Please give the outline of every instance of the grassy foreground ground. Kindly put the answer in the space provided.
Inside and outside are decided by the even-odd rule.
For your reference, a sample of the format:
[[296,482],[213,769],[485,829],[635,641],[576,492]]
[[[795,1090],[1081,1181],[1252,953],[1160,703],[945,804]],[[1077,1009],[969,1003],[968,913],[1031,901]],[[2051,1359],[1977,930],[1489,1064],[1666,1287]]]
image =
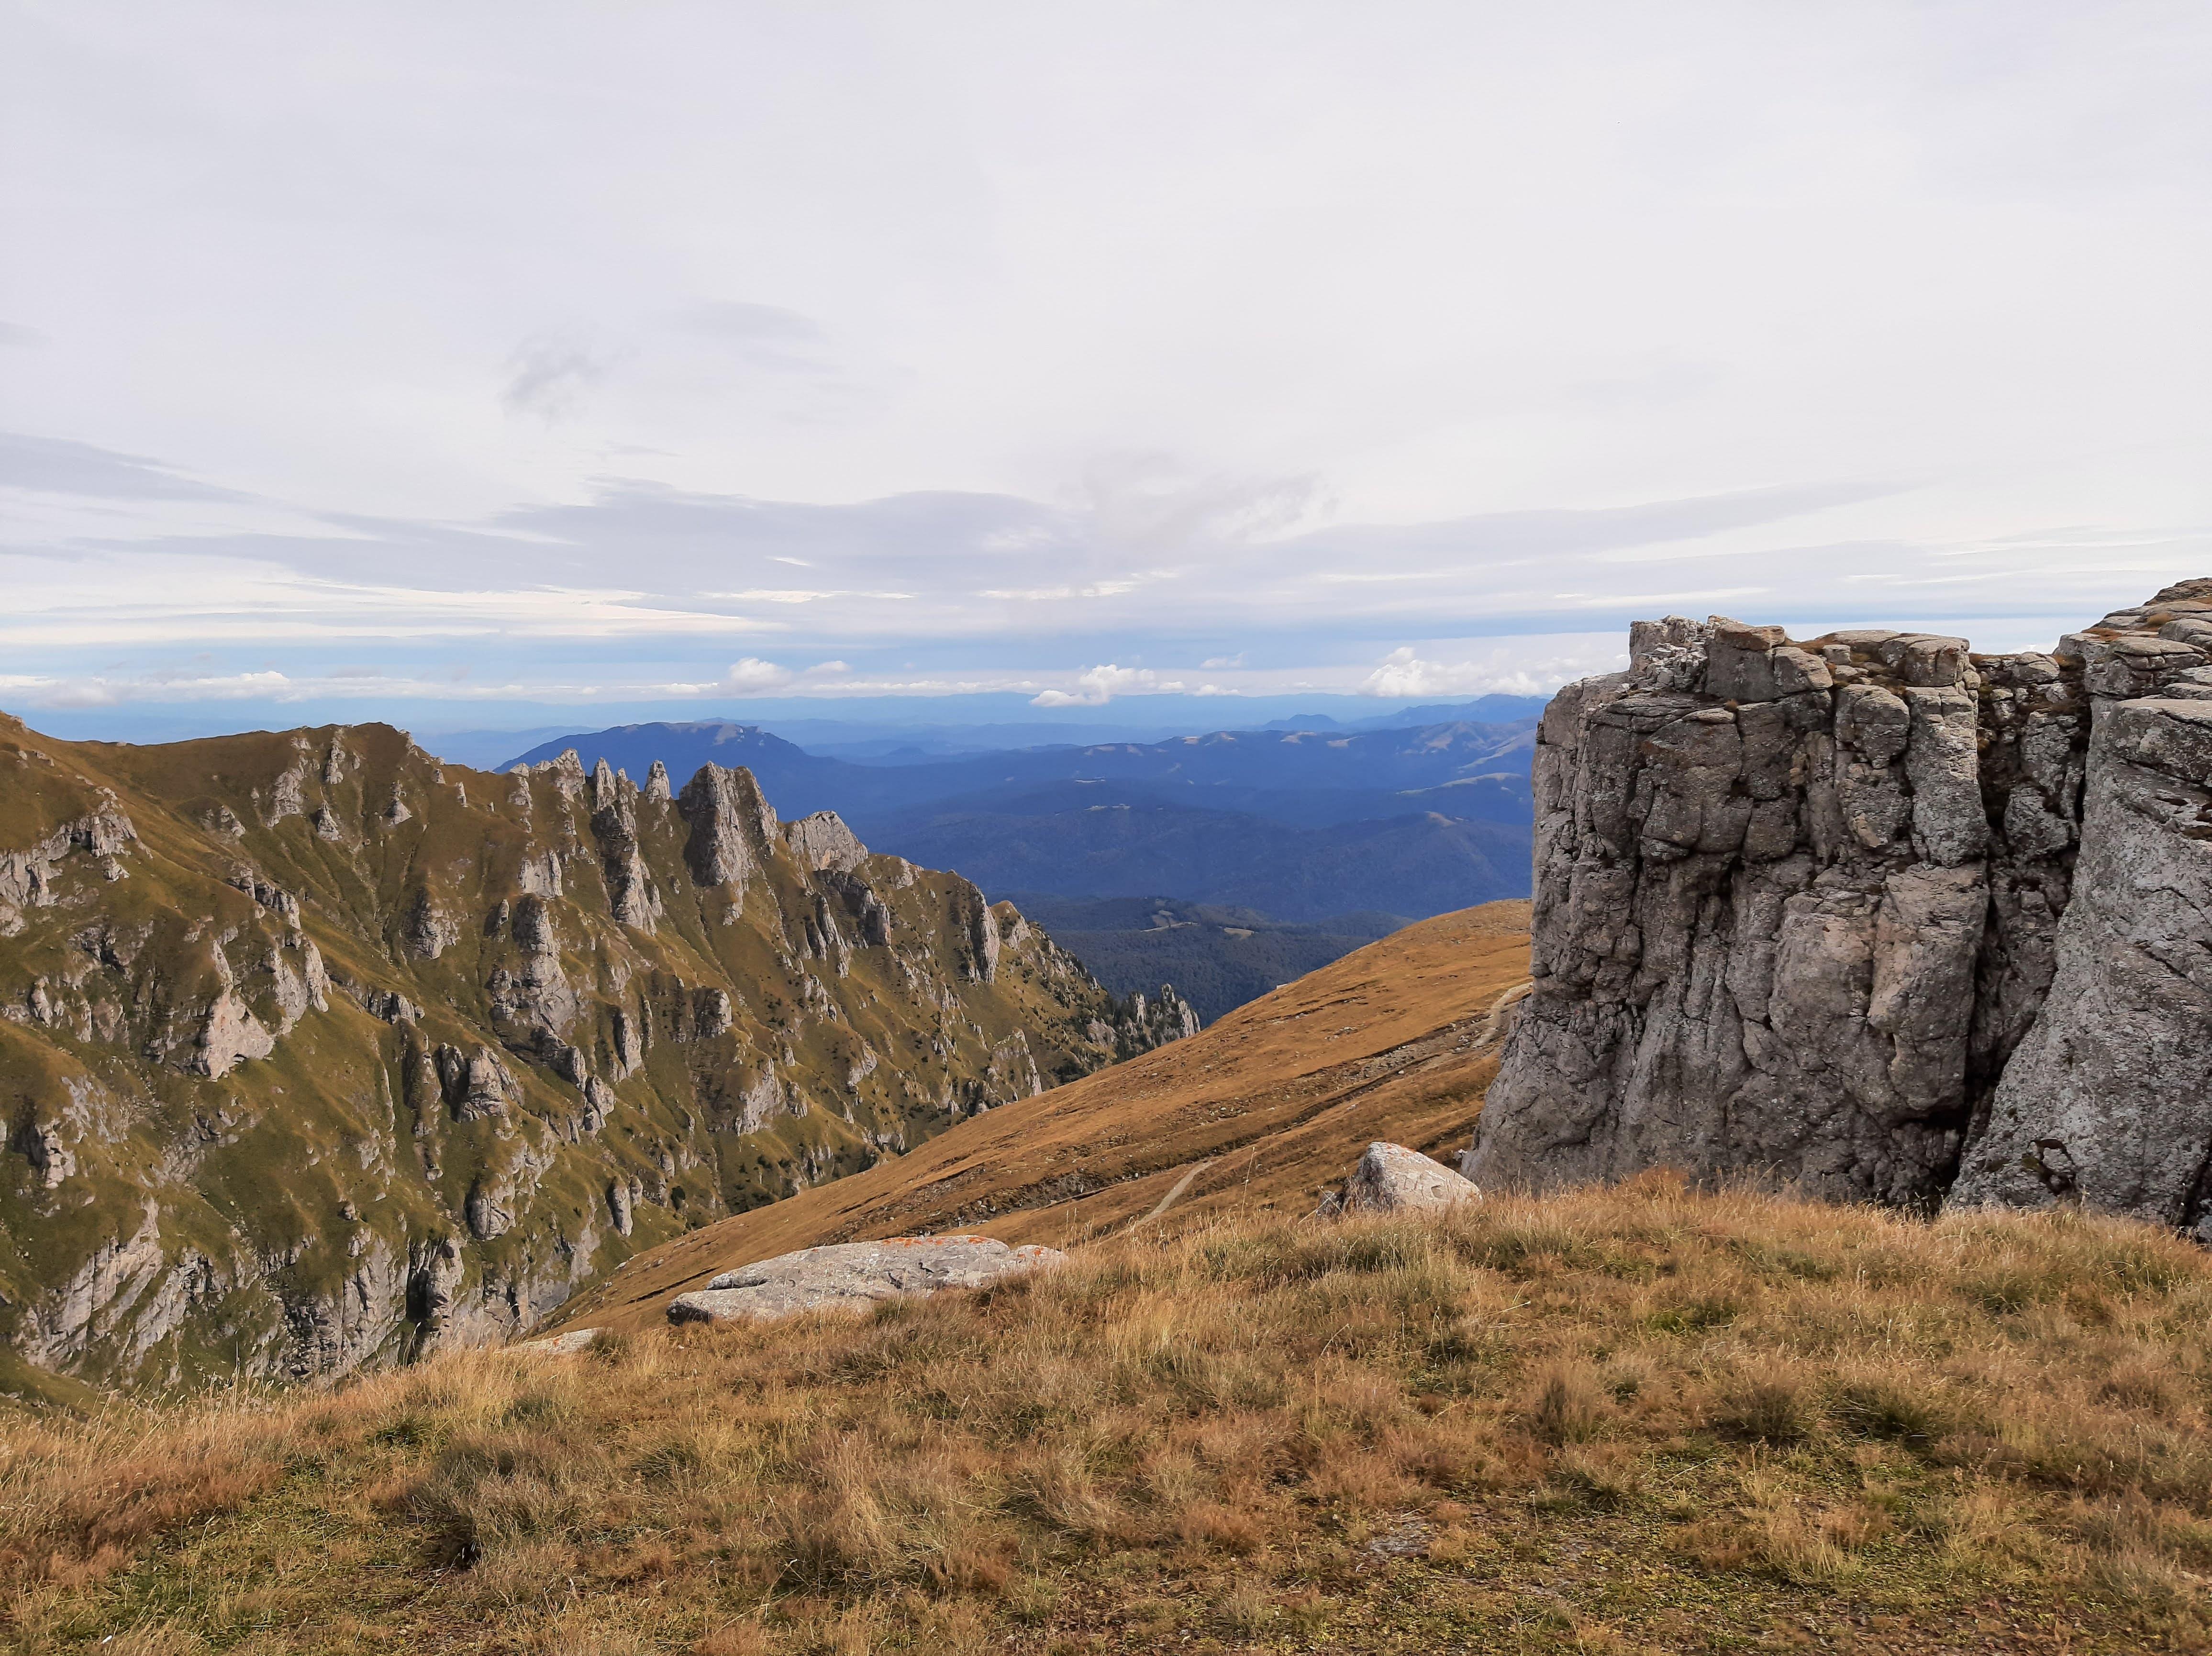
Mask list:
[[0,1555],[9,1651],[203,1652],[867,1653],[872,1651],[2205,1650],[2212,1572],[2212,1261],[2148,1228],[2070,1216],[1908,1219],[1739,1193],[1701,1197],[1661,1178],[1544,1200],[1497,1199],[1449,1217],[1316,1226],[1267,1216],[1206,1215],[1091,1246],[1064,1269],[987,1292],[755,1328],[623,1332],[580,1357],[467,1352],[330,1390],[0,1425]]

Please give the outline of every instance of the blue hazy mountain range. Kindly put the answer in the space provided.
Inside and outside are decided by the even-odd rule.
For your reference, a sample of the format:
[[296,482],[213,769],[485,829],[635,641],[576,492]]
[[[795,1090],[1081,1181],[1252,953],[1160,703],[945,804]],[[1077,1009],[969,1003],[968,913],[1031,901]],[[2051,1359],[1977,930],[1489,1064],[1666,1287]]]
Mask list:
[[816,724],[807,746],[758,726],[725,721],[647,724],[556,737],[517,756],[534,764],[574,747],[588,767],[602,758],[640,781],[658,759],[679,786],[703,762],[750,768],[782,815],[836,810],[872,848],[964,873],[994,897],[1018,892],[1075,899],[1157,898],[1247,908],[1277,922],[1309,924],[1359,911],[1413,919],[1528,891],[1531,811],[1528,773],[1538,699],[1492,696],[1344,724],[1321,713],[1271,720],[1271,727],[1138,741],[968,749],[1036,728],[933,727],[841,734]]

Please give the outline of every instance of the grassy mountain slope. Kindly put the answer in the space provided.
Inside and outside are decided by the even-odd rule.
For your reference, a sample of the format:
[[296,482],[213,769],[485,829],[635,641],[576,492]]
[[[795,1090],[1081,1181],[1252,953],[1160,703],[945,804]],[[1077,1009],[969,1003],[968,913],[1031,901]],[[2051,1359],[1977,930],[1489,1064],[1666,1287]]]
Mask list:
[[[594,1310],[608,1331],[580,1355],[457,1350],[337,1386],[0,1420],[0,1648],[25,1656],[97,1647],[130,1656],[252,1653],[732,1656],[1237,1652],[1997,1652],[2076,1656],[2212,1650],[2212,1399],[2201,1331],[2212,1316],[2212,1259],[2155,1228],[2067,1213],[1913,1218],[1742,1192],[1695,1193],[1668,1175],[1538,1199],[1498,1195],[1448,1214],[1322,1223],[1298,1216],[1368,1135],[1456,1143],[1490,1069],[1495,1009],[1525,961],[1525,910],[1506,905],[1415,925],[1172,1048],[959,1125],[907,1157],[664,1248]],[[828,1237],[981,1219],[997,1234],[1073,1245],[1066,1266],[984,1290],[752,1326],[665,1326],[657,1311],[685,1273]]]
[[1173,1192],[1175,1210],[1310,1213],[1322,1187],[1342,1178],[1368,1142],[1380,1137],[1437,1150],[1465,1143],[1495,1064],[1505,1000],[1526,980],[1528,905],[1501,902],[1419,923],[1245,1006],[1198,1034],[1036,1099],[1019,1101],[967,1121],[896,1162],[687,1235],[634,1260],[613,1278],[563,1308],[562,1325],[642,1328],[660,1321],[667,1299],[725,1270],[799,1247],[927,1230],[981,1228],[1009,1240],[1064,1247],[1139,1221]]
[[1259,1211],[1189,1213],[1084,1249],[1064,1268],[985,1292],[759,1326],[642,1331],[566,1359],[516,1350],[450,1353],[335,1391],[0,1425],[0,1647],[26,1656],[96,1648],[136,1656],[247,1653],[750,1656],[1220,1652],[2035,1653],[2081,1656],[2207,1649],[2212,1471],[2202,1330],[2212,1315],[2212,1262],[2150,1228],[2066,1215],[1909,1218],[1745,1195],[1695,1195],[1655,1176],[1623,1189],[1489,1202],[1447,1217],[1313,1225]]
[[45,1374],[179,1383],[240,1374],[333,1372],[452,1338],[503,1338],[641,1247],[903,1149],[969,1112],[1094,1068],[1145,1038],[1072,957],[962,878],[870,855],[830,819],[782,824],[744,771],[705,770],[682,795],[563,763],[501,777],[441,765],[387,726],[332,728],[146,747],[50,741],[5,719],[0,750],[0,1382],[40,1387]]

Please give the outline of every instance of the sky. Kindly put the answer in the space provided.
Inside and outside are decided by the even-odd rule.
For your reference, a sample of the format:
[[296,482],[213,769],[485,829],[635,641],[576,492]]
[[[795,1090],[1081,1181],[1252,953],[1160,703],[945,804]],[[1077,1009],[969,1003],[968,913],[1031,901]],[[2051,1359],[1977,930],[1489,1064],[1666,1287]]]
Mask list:
[[1558,3],[757,3],[295,4],[0,4],[0,707],[83,733],[223,729],[333,717],[495,729],[793,707],[974,707],[1061,719],[1327,696],[1413,701],[1551,688],[1620,661],[1626,622],[1661,612],[1964,632],[1984,648],[2033,647],[2212,561],[2212,8],[2115,1]]

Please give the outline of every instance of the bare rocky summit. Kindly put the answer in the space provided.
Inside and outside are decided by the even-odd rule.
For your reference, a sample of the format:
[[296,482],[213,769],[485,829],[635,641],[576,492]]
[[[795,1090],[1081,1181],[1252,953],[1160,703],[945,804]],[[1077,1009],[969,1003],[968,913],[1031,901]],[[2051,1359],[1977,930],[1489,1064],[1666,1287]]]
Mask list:
[[678,792],[658,767],[645,785],[569,755],[498,776],[442,765],[387,726],[338,727],[149,747],[51,741],[0,715],[0,1388],[40,1385],[36,1370],[102,1382],[331,1374],[449,1343],[509,1339],[635,1253],[703,1224],[897,1156],[949,1125],[1183,1033],[1158,1007],[1115,1000],[1047,936],[960,877],[872,853],[832,815],[783,824],[748,772],[708,766]]
[[1908,1205],[2083,1203],[2205,1232],[2212,1133],[2212,580],[2182,582],[2040,652],[1977,656],[1961,639],[1873,630],[1802,640],[1720,617],[1637,624],[1629,670],[1568,686],[1543,716],[1538,755],[1533,984],[1462,1167],[1475,1180],[1541,1186],[1621,1176],[1653,1165],[1787,1180],[1820,1196]]

